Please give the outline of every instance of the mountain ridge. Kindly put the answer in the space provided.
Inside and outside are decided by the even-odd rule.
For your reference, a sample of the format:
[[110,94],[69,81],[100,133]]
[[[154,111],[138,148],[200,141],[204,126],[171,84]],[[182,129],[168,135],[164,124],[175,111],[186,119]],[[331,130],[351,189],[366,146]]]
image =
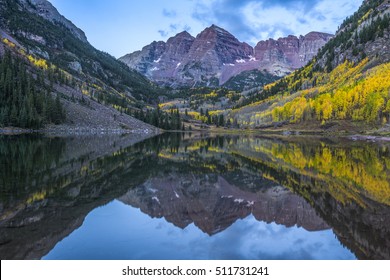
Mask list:
[[28,9],[29,11],[38,15],[52,22],[57,22],[62,24],[71,31],[73,35],[75,35],[79,39],[84,42],[88,42],[87,38],[85,34],[81,29],[77,27],[69,20],[59,13],[57,9],[48,1],[44,0],[21,0],[20,2],[24,4],[24,7]]
[[[155,41],[138,51],[122,56],[119,60],[143,74],[161,86],[182,87],[210,86],[215,87],[222,86],[232,78],[246,71],[258,70],[275,76],[275,80],[303,66],[317,54],[318,49],[331,39],[333,35],[317,32],[311,32],[304,36],[297,37],[292,35],[276,40],[272,39],[261,41],[254,47],[244,42],[240,42],[236,37],[224,29],[213,24],[194,37],[187,32],[182,32],[168,39],[167,42]],[[175,57],[168,50],[172,48],[172,41],[186,37],[186,44]]]

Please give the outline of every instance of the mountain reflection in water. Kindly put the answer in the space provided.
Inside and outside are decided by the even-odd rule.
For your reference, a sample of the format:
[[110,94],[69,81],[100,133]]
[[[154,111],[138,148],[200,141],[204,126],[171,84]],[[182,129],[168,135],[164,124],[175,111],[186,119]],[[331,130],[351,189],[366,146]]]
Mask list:
[[[127,136],[52,138],[25,136],[4,136],[0,138],[0,259],[38,259],[42,258],[77,259],[164,259],[168,258],[273,259],[340,259],[353,257],[349,250],[359,259],[390,259],[390,149],[389,145],[348,141],[344,139],[283,138],[275,139],[252,136],[233,136],[174,134],[167,134],[138,143]],[[188,248],[181,254],[173,254],[173,250],[164,251],[164,243]],[[261,233],[278,232],[272,240]],[[158,230],[159,226],[166,228],[165,234]],[[108,246],[101,248],[102,239]],[[117,230],[107,232],[111,226]],[[89,248],[85,240],[91,240]],[[105,216],[110,215],[110,219],[101,219]]]

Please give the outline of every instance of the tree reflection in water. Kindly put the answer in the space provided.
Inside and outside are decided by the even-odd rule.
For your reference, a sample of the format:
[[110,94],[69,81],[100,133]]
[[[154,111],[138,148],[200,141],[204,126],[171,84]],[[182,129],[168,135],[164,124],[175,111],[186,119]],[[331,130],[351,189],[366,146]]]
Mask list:
[[192,224],[211,236],[224,231],[238,220],[251,215],[260,221],[271,222],[288,226],[300,226],[309,231],[315,231],[331,228],[343,245],[348,247],[359,259],[390,259],[389,233],[390,217],[390,144],[377,144],[362,142],[352,142],[345,139],[322,139],[305,137],[273,138],[263,138],[252,136],[166,134],[138,143],[130,137],[116,136],[60,138],[49,138],[34,136],[2,136],[0,140],[0,202],[0,254],[3,259],[39,259],[50,251],[60,241],[82,225],[85,217],[93,210],[116,199],[141,210],[152,217],[163,217],[178,228],[185,228]]

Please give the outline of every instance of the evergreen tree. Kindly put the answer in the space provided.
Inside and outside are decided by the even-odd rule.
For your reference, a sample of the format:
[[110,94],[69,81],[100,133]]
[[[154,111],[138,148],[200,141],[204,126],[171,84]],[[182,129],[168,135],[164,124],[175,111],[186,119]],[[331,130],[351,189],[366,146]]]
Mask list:
[[225,124],[224,119],[224,115],[222,114],[220,114],[218,120],[218,125],[220,126],[224,126]]
[[[40,128],[45,124],[53,122],[52,107],[54,101],[50,93],[44,94],[42,91],[47,87],[45,83],[45,75],[50,75],[50,69],[46,71],[39,69],[34,69],[36,72],[36,79],[34,79],[31,73],[27,71],[26,62],[18,57],[12,57],[10,52],[7,51],[0,59],[0,68],[2,72],[0,74],[0,96],[2,101],[0,104],[0,126],[12,126],[26,128]],[[64,118],[64,112],[61,104],[59,98],[55,109],[60,113],[56,118],[56,123],[62,122]]]

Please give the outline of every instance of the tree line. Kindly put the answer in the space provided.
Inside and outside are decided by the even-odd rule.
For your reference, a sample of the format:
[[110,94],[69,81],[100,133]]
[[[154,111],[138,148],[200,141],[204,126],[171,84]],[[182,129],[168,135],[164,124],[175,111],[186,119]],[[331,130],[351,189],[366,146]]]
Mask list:
[[225,121],[225,116],[222,114],[210,114],[208,109],[207,108],[205,112],[202,107],[200,110],[200,116],[203,123],[210,125],[214,125],[218,127],[222,127],[226,125],[229,126],[231,125],[230,120]]
[[39,68],[34,76],[28,69],[25,61],[17,56],[12,56],[8,50],[0,60],[0,96],[1,100],[0,107],[0,126],[5,127],[10,126],[14,127],[40,129],[46,124],[54,123],[59,124],[65,120],[65,113],[58,95],[54,98],[51,93],[51,86],[46,84],[45,79],[45,71]]
[[168,112],[162,111],[157,105],[157,109],[147,109],[146,111],[142,110],[135,110],[130,112],[130,115],[144,122],[165,130],[185,130],[180,113],[178,109],[172,109]]

